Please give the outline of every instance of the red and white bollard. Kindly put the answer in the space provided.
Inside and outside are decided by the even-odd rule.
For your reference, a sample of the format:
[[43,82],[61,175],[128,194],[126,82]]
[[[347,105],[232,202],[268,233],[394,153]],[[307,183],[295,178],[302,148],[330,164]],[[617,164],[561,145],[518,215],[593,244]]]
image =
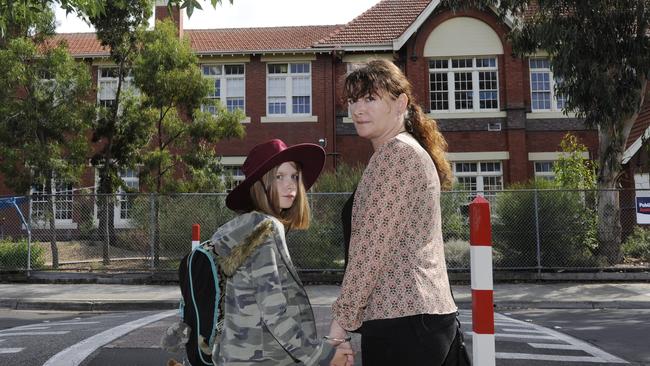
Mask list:
[[473,356],[473,365],[478,366],[495,366],[494,311],[493,304],[492,246],[492,239],[489,202],[485,198],[478,196],[472,202],[469,207],[471,275],[473,336],[472,340]]
[[193,250],[200,245],[200,225],[198,224],[193,224],[192,227],[192,250]]

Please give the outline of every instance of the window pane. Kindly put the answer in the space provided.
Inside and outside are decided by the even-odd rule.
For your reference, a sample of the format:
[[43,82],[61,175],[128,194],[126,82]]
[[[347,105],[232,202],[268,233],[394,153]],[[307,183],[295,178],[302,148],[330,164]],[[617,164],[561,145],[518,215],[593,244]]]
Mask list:
[[306,114],[310,113],[310,97],[308,96],[294,96],[292,99],[292,113],[299,114]]
[[227,97],[244,97],[245,92],[244,91],[245,83],[244,79],[240,78],[228,78],[226,81]]
[[244,65],[224,65],[226,75],[243,75],[244,73]]
[[479,87],[480,109],[498,109],[498,95],[497,78],[497,74],[494,70],[489,72],[479,72]]
[[501,163],[499,162],[483,162],[485,163],[481,163],[481,172],[500,172],[501,170]]
[[226,104],[227,110],[231,112],[235,110],[235,109],[239,109],[244,110],[244,98],[227,98]]
[[202,69],[203,75],[208,76],[222,75],[222,66],[220,65],[203,65]]
[[293,77],[292,84],[292,92],[294,96],[307,96],[311,94],[311,80],[309,76],[305,77]]
[[286,92],[286,78],[282,77],[275,77],[273,78],[269,78],[268,81],[269,85],[268,87],[269,91],[269,95],[270,97],[279,96],[285,96]]
[[269,97],[268,100],[268,104],[269,114],[286,114],[286,99],[283,97]]
[[269,64],[268,66],[269,74],[286,74],[288,71],[288,65],[286,64]]
[[293,63],[295,64],[290,64],[290,67],[291,73],[309,73],[310,71],[310,64],[308,63]]
[[455,108],[458,110],[462,110],[473,109],[473,93],[472,72],[454,72],[455,102]]
[[448,77],[447,73],[430,73],[430,85],[431,110],[449,110],[448,95]]
[[477,163],[456,163],[456,172],[476,172],[477,170]]
[[477,190],[476,181],[476,177],[457,177],[457,181],[460,187],[460,190],[471,191],[475,191]]
[[474,60],[470,58],[471,59],[452,59],[452,68],[471,68],[473,64],[472,61]]
[[543,161],[541,162],[535,162],[535,172],[538,173],[546,173],[553,172],[554,170],[554,162],[550,161]]
[[491,176],[489,177],[483,177],[483,182],[484,190],[488,191],[501,190],[502,190],[502,177],[500,176]]
[[221,93],[221,79],[215,79],[214,82],[214,89],[210,92],[208,93],[208,97],[211,98],[219,98]]
[[447,69],[448,67],[448,60],[446,59],[438,59],[436,60],[430,60],[429,63],[429,68],[434,69]]
[[496,67],[496,59],[494,58],[487,58],[479,59],[481,58],[477,59],[476,60],[476,66],[479,67]]

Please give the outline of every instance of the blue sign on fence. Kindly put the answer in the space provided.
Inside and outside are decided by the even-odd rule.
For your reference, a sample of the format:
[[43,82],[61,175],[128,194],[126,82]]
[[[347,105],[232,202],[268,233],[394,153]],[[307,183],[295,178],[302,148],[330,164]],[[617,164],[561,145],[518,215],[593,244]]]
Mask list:
[[650,224],[650,196],[636,196],[636,200],[637,224]]

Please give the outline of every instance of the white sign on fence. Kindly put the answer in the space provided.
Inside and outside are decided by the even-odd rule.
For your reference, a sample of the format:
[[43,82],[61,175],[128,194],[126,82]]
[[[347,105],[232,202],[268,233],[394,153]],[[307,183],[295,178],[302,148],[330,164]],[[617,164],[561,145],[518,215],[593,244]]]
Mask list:
[[650,224],[650,191],[636,191],[636,210],[637,224]]

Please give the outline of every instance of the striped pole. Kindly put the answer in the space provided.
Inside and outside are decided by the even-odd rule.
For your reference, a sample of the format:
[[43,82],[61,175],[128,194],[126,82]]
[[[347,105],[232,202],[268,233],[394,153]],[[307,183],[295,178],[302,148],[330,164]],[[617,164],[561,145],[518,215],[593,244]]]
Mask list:
[[192,227],[192,250],[199,246],[200,242],[200,225],[198,224],[193,224]]
[[493,304],[492,248],[492,239],[489,202],[485,198],[477,196],[470,205],[469,210],[470,232],[470,242],[472,305],[473,336],[472,340],[473,356],[473,365],[478,366],[495,366],[494,311]]

